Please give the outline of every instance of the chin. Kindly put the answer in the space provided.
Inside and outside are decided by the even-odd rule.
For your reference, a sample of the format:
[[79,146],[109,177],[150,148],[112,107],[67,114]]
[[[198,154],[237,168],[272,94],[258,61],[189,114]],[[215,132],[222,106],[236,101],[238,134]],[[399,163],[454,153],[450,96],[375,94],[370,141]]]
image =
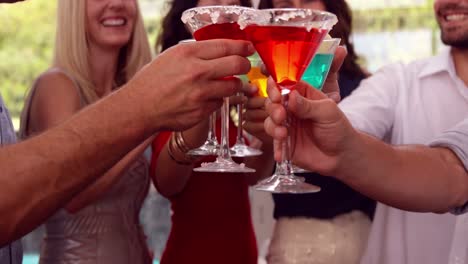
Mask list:
[[117,48],[121,48],[129,44],[130,42],[130,38],[122,38],[118,39],[115,39],[104,41],[102,43],[103,46]]
[[468,49],[468,36],[458,37],[460,38],[454,38],[443,36],[442,38],[442,42],[446,45],[460,49]]

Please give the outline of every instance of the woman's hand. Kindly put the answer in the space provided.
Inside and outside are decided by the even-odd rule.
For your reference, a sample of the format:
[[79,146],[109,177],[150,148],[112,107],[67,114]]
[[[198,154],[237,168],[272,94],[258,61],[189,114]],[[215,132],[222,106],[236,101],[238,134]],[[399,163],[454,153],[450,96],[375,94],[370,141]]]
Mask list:
[[244,115],[244,120],[243,127],[247,132],[260,140],[263,144],[267,144],[272,145],[273,141],[272,137],[267,134],[265,130],[264,123],[268,115],[265,109],[265,104],[266,98],[261,97],[257,96],[258,92],[258,88],[252,85],[246,84],[244,87],[244,93],[247,98],[245,106],[246,111]]

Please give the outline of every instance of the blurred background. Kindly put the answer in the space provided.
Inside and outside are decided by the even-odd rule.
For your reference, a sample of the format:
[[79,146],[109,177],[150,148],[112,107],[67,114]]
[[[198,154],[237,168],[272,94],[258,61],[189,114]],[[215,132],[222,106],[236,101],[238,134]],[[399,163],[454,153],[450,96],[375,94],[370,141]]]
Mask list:
[[[354,14],[354,43],[362,64],[371,74],[387,63],[399,61],[406,62],[435,54],[442,46],[433,13],[432,0],[348,0]],[[0,85],[0,90],[12,114],[16,130],[19,125],[19,115],[23,106],[24,96],[35,78],[50,66],[54,39],[56,1],[46,0],[35,0],[12,5],[0,5]],[[170,227],[170,212],[169,203],[152,189],[147,199],[141,217],[148,237],[148,241],[157,259],[163,250]],[[263,240],[268,238],[268,234],[272,221],[270,196],[254,194],[252,205],[253,215],[260,247],[262,248]],[[139,0],[141,9],[144,15],[146,27],[153,47],[160,28],[160,22],[167,9],[167,0]],[[40,228],[23,239],[26,255],[24,264],[37,263],[37,254],[42,232]],[[157,56],[157,51],[153,48],[154,56]]]

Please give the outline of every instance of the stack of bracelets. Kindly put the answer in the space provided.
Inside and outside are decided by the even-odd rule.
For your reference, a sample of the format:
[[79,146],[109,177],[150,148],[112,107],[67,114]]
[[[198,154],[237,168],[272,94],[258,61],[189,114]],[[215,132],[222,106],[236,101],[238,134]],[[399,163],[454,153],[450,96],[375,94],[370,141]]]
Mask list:
[[197,158],[193,156],[187,155],[187,153],[191,148],[187,146],[187,145],[184,138],[183,137],[182,132],[173,132],[171,135],[168,146],[167,150],[170,157],[173,161],[180,165],[186,165],[184,166],[192,165],[197,159]]

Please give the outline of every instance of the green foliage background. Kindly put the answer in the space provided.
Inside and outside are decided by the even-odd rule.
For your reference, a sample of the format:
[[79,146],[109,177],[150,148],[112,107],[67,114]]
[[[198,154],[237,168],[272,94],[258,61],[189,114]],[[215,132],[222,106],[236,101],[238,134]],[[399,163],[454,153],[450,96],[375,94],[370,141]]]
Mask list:
[[38,0],[12,5],[0,5],[0,91],[14,118],[18,116],[22,108],[25,93],[39,73],[47,68],[51,61],[53,40],[55,25],[55,1],[45,0]]

